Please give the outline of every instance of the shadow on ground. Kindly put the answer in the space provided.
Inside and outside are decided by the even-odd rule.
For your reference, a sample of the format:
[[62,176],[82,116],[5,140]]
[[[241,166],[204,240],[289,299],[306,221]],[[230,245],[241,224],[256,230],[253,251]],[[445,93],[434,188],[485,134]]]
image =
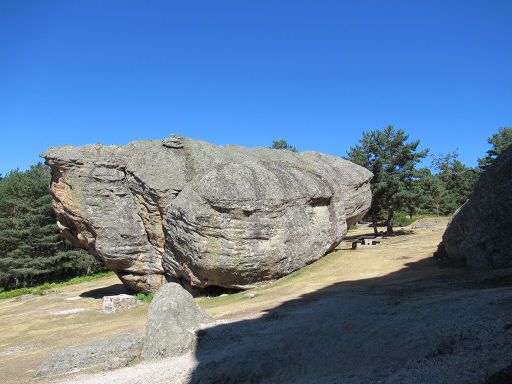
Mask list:
[[105,296],[117,295],[122,294],[130,294],[130,292],[125,288],[123,284],[115,284],[110,286],[91,290],[84,292],[79,295],[81,297],[93,298],[98,299],[102,298]]
[[483,383],[498,372],[506,370],[512,358],[512,274],[510,270],[485,274],[485,278],[460,269],[445,269],[442,274],[430,258],[418,262],[407,264],[407,268],[382,277],[338,283],[283,304],[256,318],[221,324],[201,332],[195,354],[198,364],[191,376],[190,383],[384,383],[388,384],[425,383]]
[[[344,237],[343,241],[352,241],[357,240],[361,238],[373,238],[376,236],[373,230],[365,233],[351,234],[350,233],[345,237]],[[413,230],[405,229],[398,229],[400,230],[396,230],[391,234],[386,233],[381,231],[377,236],[387,238],[401,236],[409,235],[415,232],[411,231]]]

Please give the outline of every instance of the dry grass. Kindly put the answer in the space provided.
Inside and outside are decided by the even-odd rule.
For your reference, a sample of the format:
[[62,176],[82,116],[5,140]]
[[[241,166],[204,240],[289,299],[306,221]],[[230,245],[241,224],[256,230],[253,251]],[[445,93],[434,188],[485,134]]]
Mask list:
[[[2,383],[11,384],[28,381],[39,366],[54,350],[122,332],[143,333],[148,303],[144,303],[138,308],[111,315],[101,313],[101,295],[119,293],[123,290],[116,276],[112,276],[94,281],[58,288],[44,296],[37,296],[25,302],[17,298],[0,301],[0,375]],[[237,294],[211,298],[197,298],[198,302],[215,318],[239,318],[255,316],[301,296],[341,282],[358,281],[386,275],[407,268],[406,264],[428,259],[435,250],[444,229],[445,219],[442,225],[432,229],[421,230],[409,235],[397,236],[384,240],[381,247],[354,251],[346,249],[338,250],[293,274],[262,287]],[[413,281],[427,275],[451,273],[436,267],[432,262],[427,262],[400,277],[401,281],[385,281],[386,285],[403,281]],[[367,228],[359,228],[348,235],[361,235],[372,231]],[[55,313],[80,308],[81,312],[65,315]],[[255,294],[253,298],[248,297],[249,293]]]
[[[430,258],[437,247],[448,219],[443,218],[441,225],[436,228],[416,231],[408,235],[391,237],[382,241],[382,245],[378,247],[353,251],[348,241],[345,248],[331,253],[318,261],[288,276],[262,287],[232,295],[212,298],[198,298],[198,302],[215,318],[241,317],[261,313],[308,293],[313,292],[340,282],[355,281],[377,277],[384,276],[402,269],[407,268],[407,264]],[[444,274],[452,272],[447,270],[440,270],[432,261],[408,274],[403,274],[409,281],[422,278],[426,275]],[[372,235],[372,229],[361,227],[351,232],[347,235],[352,236]],[[253,298],[248,297],[250,293],[254,294]],[[393,283],[389,280],[386,284]]]
[[[31,300],[23,301],[19,298],[2,300],[0,304],[0,326],[2,330],[0,334],[0,375],[2,383],[9,384],[19,383],[30,379],[37,368],[54,350],[81,343],[108,335],[120,333],[124,331],[142,333],[144,327],[147,308],[146,304],[132,310],[112,315],[106,315],[101,312],[101,298],[82,297],[78,295],[100,288],[118,285],[115,290],[119,290],[119,281],[116,276],[112,276],[94,281],[56,289],[44,296],[34,296]],[[71,313],[80,308],[81,312]],[[72,312],[66,316],[65,311]]]

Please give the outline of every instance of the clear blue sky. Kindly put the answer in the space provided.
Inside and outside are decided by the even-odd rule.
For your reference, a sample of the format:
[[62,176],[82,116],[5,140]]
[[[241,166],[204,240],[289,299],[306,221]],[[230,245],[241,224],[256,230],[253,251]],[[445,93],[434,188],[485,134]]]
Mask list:
[[301,150],[317,150],[341,156],[361,137],[362,132],[391,124],[406,131],[434,153],[447,152],[458,148],[463,161],[472,166],[488,147],[485,140],[501,126],[512,126],[512,1],[355,0],[197,1],[0,0],[0,173],[37,162],[39,153],[51,145],[96,143],[123,144],[138,139],[157,139],[176,133],[220,144],[235,143],[248,146],[269,146],[274,138],[284,138]]

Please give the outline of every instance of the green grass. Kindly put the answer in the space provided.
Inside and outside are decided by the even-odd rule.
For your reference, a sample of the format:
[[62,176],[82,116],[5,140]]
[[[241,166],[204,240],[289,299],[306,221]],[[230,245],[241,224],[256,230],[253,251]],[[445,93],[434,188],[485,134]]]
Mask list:
[[150,302],[153,300],[154,294],[151,292],[146,294],[144,293],[139,293],[136,295],[136,299],[141,301],[144,302]]
[[95,274],[88,275],[75,277],[71,279],[59,282],[45,283],[37,286],[24,288],[19,288],[11,290],[4,291],[0,291],[0,299],[6,299],[15,297],[20,296],[26,294],[43,295],[49,290],[60,287],[72,285],[95,280],[104,277],[111,276],[115,273],[109,271]]
[[433,214],[416,214],[411,218],[408,217],[405,213],[399,212],[394,215],[396,216],[395,217],[393,223],[394,228],[395,227],[402,227],[410,225],[415,222],[421,219],[424,219],[433,218],[433,219],[441,217],[449,217],[449,214],[448,216],[444,216],[440,215],[440,216]]
[[451,217],[451,214],[447,215],[425,214],[416,214],[414,215],[413,216],[413,221],[416,221],[421,219],[430,218],[447,218]]
[[393,222],[393,226],[396,227],[404,227],[409,225],[413,223],[415,220],[414,218],[410,218],[405,214],[401,212],[397,212],[394,217]]

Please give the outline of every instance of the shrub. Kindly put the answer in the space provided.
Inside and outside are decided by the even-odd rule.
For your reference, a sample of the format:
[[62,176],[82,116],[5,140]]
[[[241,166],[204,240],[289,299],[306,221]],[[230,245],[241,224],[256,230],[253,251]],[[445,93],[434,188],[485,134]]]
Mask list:
[[136,295],[136,299],[141,301],[144,302],[150,302],[153,300],[154,294],[150,292],[151,293],[144,294],[146,293],[139,293]]
[[401,212],[399,212],[395,214],[394,218],[393,223],[395,226],[404,227],[410,225],[414,220],[407,215]]

